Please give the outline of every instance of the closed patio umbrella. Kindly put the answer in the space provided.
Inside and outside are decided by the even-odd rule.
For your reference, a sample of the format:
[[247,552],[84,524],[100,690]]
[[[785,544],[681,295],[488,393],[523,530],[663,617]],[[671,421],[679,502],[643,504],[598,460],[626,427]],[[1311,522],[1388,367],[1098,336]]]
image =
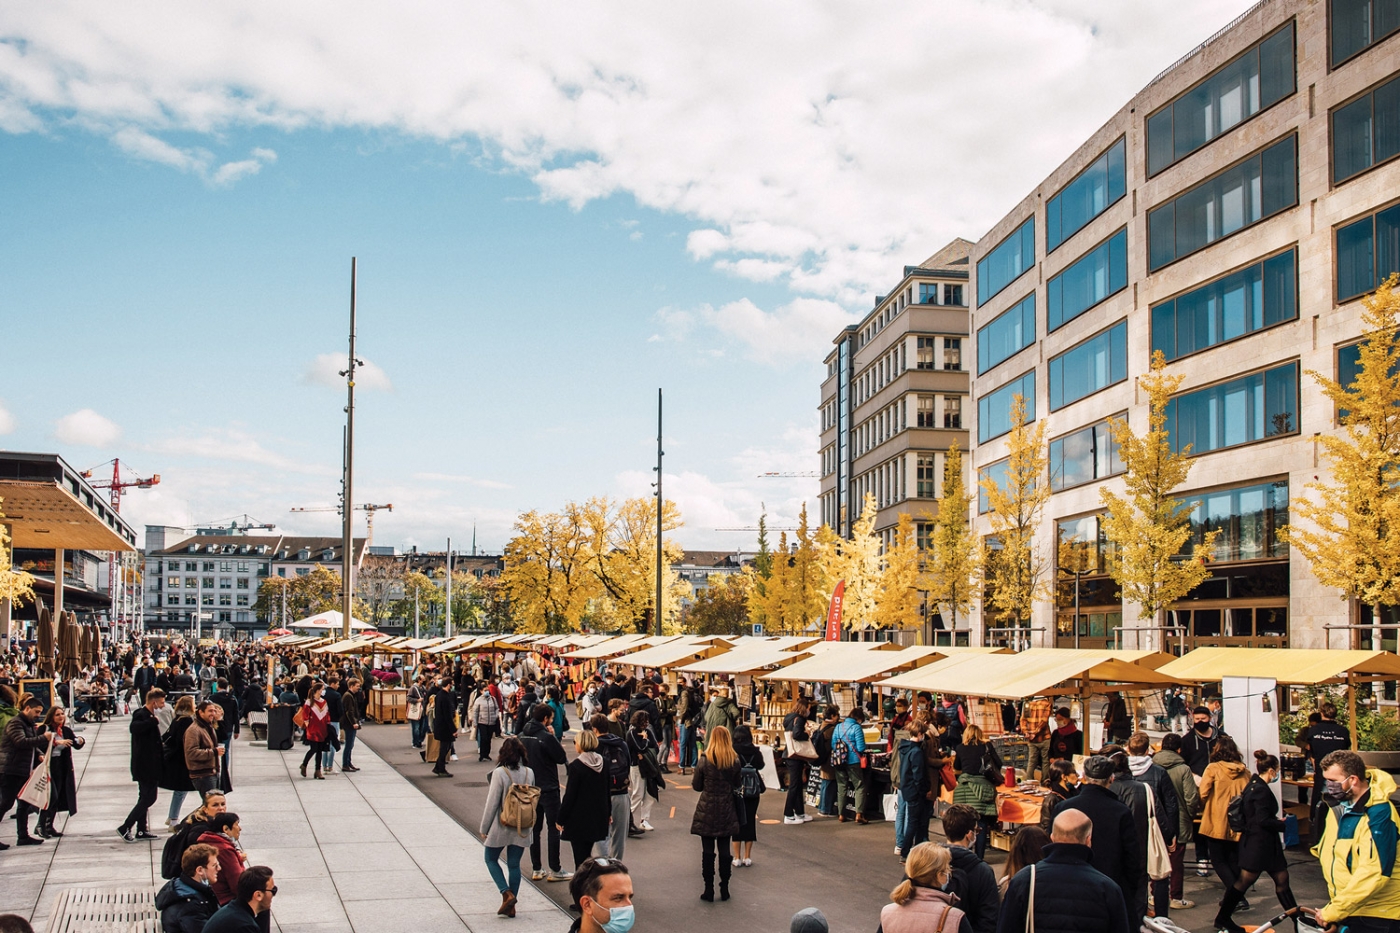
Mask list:
[[59,661],[58,667],[65,679],[70,679],[78,675],[81,669],[80,632],[74,612],[64,611],[59,619],[57,642]]
[[55,645],[55,638],[54,625],[51,611],[48,607],[41,604],[39,608],[39,618],[36,626],[37,656],[37,665],[40,672],[45,675],[52,677],[55,671],[54,653]]

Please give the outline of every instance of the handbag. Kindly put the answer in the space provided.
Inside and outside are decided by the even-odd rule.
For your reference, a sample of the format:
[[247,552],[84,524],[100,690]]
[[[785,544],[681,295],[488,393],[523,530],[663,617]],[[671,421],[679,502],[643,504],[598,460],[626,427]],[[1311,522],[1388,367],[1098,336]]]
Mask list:
[[56,733],[51,733],[48,749],[39,767],[35,768],[33,772],[23,787],[17,799],[29,804],[39,810],[47,809],[50,801],[51,783],[51,776],[49,764]]
[[809,738],[800,740],[795,738],[792,732],[785,732],[785,741],[788,757],[816,760],[818,756],[815,746]]
[[957,774],[951,761],[945,761],[940,770],[941,781],[944,789],[950,791],[956,787],[957,783]]
[[1033,863],[1030,867],[1031,872],[1029,885],[1028,904],[1024,928],[1026,933],[1034,933],[1034,916],[1035,900],[1036,878],[1036,865]]
[[292,720],[295,727],[300,728],[305,728],[306,723],[305,710],[305,706],[302,706],[295,712]]
[[1160,881],[1169,877],[1172,871],[1170,854],[1156,817],[1154,796],[1150,787],[1146,787],[1149,826],[1148,831],[1147,871],[1150,879]]

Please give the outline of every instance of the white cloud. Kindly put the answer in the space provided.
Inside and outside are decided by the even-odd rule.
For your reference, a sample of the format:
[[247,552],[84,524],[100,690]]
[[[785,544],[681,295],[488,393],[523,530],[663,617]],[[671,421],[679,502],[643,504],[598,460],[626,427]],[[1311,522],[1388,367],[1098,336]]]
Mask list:
[[[346,358],[343,354],[325,353],[318,356],[308,364],[303,373],[301,381],[305,384],[333,388],[345,388],[345,377],[339,374],[346,368]],[[367,360],[363,360],[362,365],[357,368],[356,381],[356,388],[365,391],[392,391],[393,386],[387,374],[381,367]]]
[[112,134],[112,142],[125,153],[135,158],[169,166],[182,172],[198,176],[214,187],[224,187],[261,170],[263,165],[276,161],[276,153],[270,149],[254,148],[249,159],[225,163],[214,169],[215,157],[210,151],[200,148],[180,149],[136,127],[127,126]]
[[[842,0],[817,8],[791,0],[758,5],[731,0],[656,8],[641,18],[624,3],[590,0],[563,8],[539,0],[503,7],[463,4],[163,4],[52,2],[0,5],[0,128],[16,133],[70,123],[109,133],[124,152],[198,175],[212,186],[245,177],[272,160],[263,153],[218,165],[210,152],[163,143],[161,133],[203,133],[211,146],[224,132],[251,127],[381,129],[484,151],[499,165],[534,179],[542,196],[576,206],[621,192],[641,206],[686,217],[695,225],[686,246],[694,258],[855,307],[955,236],[977,237],[1161,69],[1248,7],[1254,0],[1181,0],[1168,4],[1106,0],[896,0],[877,8]],[[935,43],[890,43],[891,35],[940,37]]]
[[209,429],[198,435],[178,434],[146,446],[152,452],[175,456],[186,456],[208,460],[261,465],[283,471],[322,476],[338,475],[340,470],[329,464],[303,463],[267,448],[247,431],[237,427]]
[[62,443],[79,446],[108,447],[115,443],[121,436],[121,430],[118,425],[90,408],[85,408],[64,416],[55,423],[54,437]]
[[700,318],[729,338],[745,346],[749,358],[772,365],[787,365],[795,362],[819,360],[828,352],[833,336],[852,319],[850,314],[837,302],[811,298],[798,298],[772,311],[764,311],[747,298],[723,305],[718,309],[703,306],[698,313]]
[[12,433],[15,429],[16,425],[15,419],[6,406],[3,399],[0,399],[0,435]]
[[497,481],[477,478],[465,475],[430,472],[422,472],[413,474],[414,479],[430,482],[464,484],[482,488],[503,490],[514,488],[508,484]]

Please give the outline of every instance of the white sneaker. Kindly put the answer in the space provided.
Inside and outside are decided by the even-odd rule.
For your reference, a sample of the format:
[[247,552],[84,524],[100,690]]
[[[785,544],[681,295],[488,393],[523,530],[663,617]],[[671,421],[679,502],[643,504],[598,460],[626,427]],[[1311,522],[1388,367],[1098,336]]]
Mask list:
[[734,858],[732,861],[732,866],[737,868],[743,866],[743,860],[739,858]]
[[900,846],[896,845],[894,848],[894,854],[899,855],[901,854],[902,850]]
[[803,822],[810,822],[814,820],[814,817],[809,814],[804,813],[798,818]]
[[787,825],[800,825],[805,822],[801,816],[789,816],[784,818],[784,823]]
[[750,858],[746,858],[742,860],[745,867],[751,867],[754,861]]
[[543,870],[534,870],[531,875],[531,881],[537,881],[544,880],[547,873]]
[[643,820],[640,824],[640,828],[645,831],[654,831],[654,827],[647,820]]
[[456,753],[452,753],[450,756],[450,760],[453,761],[457,761],[458,757]]

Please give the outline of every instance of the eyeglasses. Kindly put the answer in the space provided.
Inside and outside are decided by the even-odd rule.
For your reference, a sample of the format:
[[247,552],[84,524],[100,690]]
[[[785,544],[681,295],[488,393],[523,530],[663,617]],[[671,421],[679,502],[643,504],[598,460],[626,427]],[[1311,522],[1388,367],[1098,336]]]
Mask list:
[[274,895],[278,894],[278,887],[274,884],[272,887],[263,889],[265,893],[268,893]]

